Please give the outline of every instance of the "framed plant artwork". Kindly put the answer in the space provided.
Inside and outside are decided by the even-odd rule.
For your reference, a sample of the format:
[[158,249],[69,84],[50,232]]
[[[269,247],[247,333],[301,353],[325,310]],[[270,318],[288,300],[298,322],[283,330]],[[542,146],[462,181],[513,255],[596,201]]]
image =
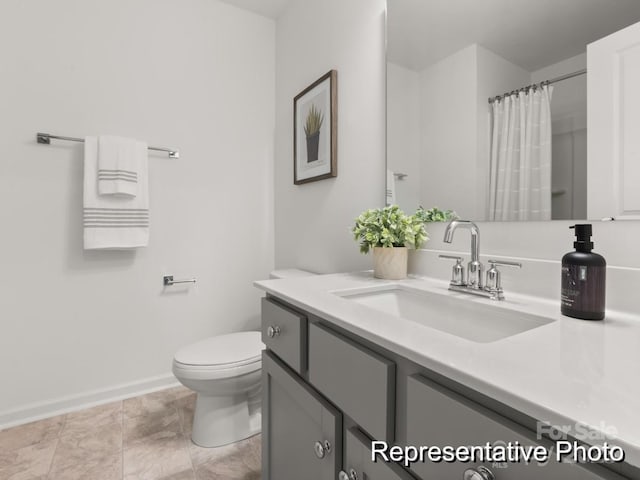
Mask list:
[[337,176],[337,70],[331,70],[301,92],[294,99],[294,184],[298,185],[323,179]]

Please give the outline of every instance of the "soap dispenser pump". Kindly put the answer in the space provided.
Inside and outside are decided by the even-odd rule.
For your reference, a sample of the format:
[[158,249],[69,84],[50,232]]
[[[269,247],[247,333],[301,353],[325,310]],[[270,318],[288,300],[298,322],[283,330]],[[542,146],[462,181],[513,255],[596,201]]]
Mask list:
[[575,230],[576,240],[574,244],[575,251],[565,254],[562,259],[561,298],[561,314],[571,317],[588,320],[602,320],[605,315],[606,277],[606,261],[602,256],[592,251],[594,245],[591,241],[592,231],[592,224],[577,224],[570,227]]

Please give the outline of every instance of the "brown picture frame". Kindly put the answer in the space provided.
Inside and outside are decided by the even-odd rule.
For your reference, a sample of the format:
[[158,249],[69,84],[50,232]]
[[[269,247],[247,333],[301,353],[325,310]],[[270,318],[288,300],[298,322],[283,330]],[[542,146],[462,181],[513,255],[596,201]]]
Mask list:
[[293,142],[294,184],[299,185],[337,176],[337,70],[331,70],[293,97],[294,129]]

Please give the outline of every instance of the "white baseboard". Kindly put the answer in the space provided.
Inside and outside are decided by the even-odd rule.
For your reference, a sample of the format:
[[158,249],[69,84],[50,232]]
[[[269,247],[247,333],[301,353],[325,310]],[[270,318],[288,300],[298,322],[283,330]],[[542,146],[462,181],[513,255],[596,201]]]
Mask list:
[[104,389],[90,391],[75,395],[68,396],[30,404],[17,408],[0,412],[0,430],[34,421],[91,407],[169,388],[180,385],[173,374],[168,374],[155,377],[151,377],[134,382],[117,385]]

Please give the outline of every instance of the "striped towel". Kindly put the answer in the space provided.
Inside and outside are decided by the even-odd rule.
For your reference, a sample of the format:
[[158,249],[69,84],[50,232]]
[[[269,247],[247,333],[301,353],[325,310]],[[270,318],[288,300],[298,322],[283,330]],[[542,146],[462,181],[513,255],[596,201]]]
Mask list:
[[94,137],[85,137],[83,212],[84,238],[84,250],[95,249],[107,249],[130,248],[147,246],[149,237],[149,207],[148,184],[148,158],[146,154],[140,159],[137,168],[138,175],[137,192],[136,197],[115,195],[99,195],[98,190],[97,172],[98,166],[98,138]]
[[98,169],[97,173],[98,185],[98,194],[103,195],[112,195],[116,194],[135,196],[138,191],[138,173],[137,169],[142,157],[147,155],[147,143],[128,138],[113,136],[98,136]]

